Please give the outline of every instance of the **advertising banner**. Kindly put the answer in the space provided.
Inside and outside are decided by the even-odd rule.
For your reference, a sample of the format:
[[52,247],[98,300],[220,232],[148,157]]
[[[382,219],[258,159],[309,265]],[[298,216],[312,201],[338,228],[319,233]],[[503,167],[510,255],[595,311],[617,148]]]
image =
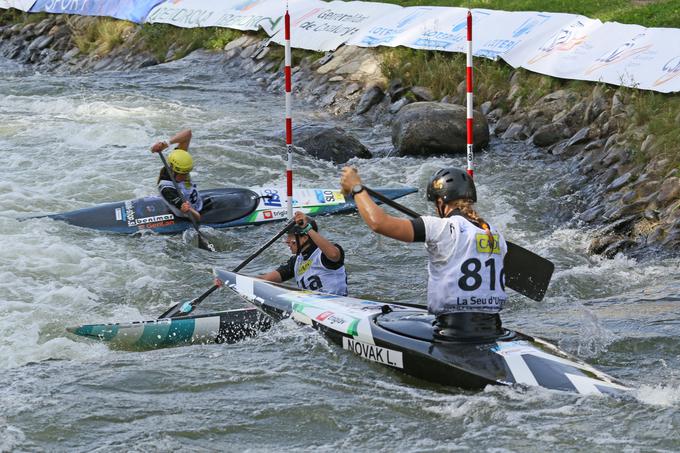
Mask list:
[[552,32],[579,17],[572,14],[533,12],[513,12],[497,11],[492,14],[487,15],[481,26],[476,26],[474,19],[477,14],[477,10],[473,10],[473,55],[493,59],[497,59],[526,42],[544,42]]
[[451,8],[429,7],[424,6],[422,7],[412,7],[400,8],[382,16],[367,24],[350,39],[346,44],[364,47],[376,47],[380,46],[395,47],[402,44],[396,42],[398,37],[402,37],[409,30],[417,30],[419,26],[430,16],[438,11],[447,10]]
[[602,21],[587,18],[582,16],[575,16],[572,20],[558,28],[552,30],[546,39],[538,39],[528,40],[517,46],[511,51],[503,55],[503,59],[514,67],[523,67],[532,71],[564,78],[570,78],[570,74],[580,73],[585,67],[584,57],[588,55],[592,46],[589,42],[594,32],[602,26]]
[[[310,2],[305,6],[297,5],[290,5],[291,25],[291,47],[319,51],[327,51],[334,50],[354,36],[360,29],[393,11],[403,9],[397,5],[358,1],[352,2],[334,1],[330,2],[316,1]],[[277,33],[272,40],[280,45],[284,43],[284,33]]]
[[[279,0],[223,0],[219,2],[211,0],[168,0],[160,4],[149,13],[146,21],[150,23],[165,23],[185,28],[208,27],[222,27],[235,29],[256,31],[261,28],[271,35],[283,16],[285,4]],[[290,0],[291,5],[301,3],[300,0]]]
[[101,0],[37,0],[30,11],[35,12],[61,13],[66,14],[74,14],[86,16],[103,16],[126,20],[137,23],[142,23],[150,10],[163,0],[119,0],[115,1]]
[[584,68],[582,72],[573,74],[573,78],[594,81],[599,81],[636,88],[642,88],[665,92],[679,90],[680,60],[680,50],[676,43],[680,42],[680,29],[647,28],[636,25],[613,23],[605,23],[592,34],[592,38],[587,43],[590,47],[588,54],[584,54]]
[[7,9],[12,8],[24,11],[29,11],[35,2],[35,0],[0,0],[0,9]]

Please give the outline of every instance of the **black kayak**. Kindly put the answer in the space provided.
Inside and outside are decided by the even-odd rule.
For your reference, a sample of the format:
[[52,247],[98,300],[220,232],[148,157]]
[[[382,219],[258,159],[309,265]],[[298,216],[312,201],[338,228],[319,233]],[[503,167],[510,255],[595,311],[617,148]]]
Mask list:
[[294,289],[226,271],[216,270],[215,275],[227,286],[275,320],[291,317],[295,320],[312,326],[336,344],[362,357],[424,380],[467,389],[481,389],[489,385],[522,385],[583,394],[619,394],[630,390],[621,383],[547,342],[521,333],[506,329],[503,335],[492,339],[477,341],[451,341],[435,338],[433,334],[434,317],[423,310],[371,301]]
[[[184,218],[176,217],[158,195],[138,199],[104,204],[63,213],[48,215],[47,217],[74,225],[109,232],[131,234],[139,231],[150,230],[164,234],[180,233],[193,227],[191,222]],[[287,216],[287,201],[285,195],[285,189],[272,187],[260,188],[226,188],[201,190],[204,203],[201,225],[216,228],[224,228],[259,224],[267,222],[285,220]],[[355,209],[353,198],[347,198],[337,189],[296,189],[294,191],[293,206],[295,210],[300,210],[311,216],[346,213]],[[417,188],[407,188],[380,189],[389,199],[396,199],[417,191]]]

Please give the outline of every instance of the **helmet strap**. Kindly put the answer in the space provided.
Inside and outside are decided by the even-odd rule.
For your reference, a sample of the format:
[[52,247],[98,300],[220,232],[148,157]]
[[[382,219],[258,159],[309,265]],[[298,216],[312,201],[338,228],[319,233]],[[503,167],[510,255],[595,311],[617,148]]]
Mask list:
[[435,204],[438,216],[441,218],[445,218],[446,217],[445,212],[446,205],[442,199],[438,197],[435,201]]

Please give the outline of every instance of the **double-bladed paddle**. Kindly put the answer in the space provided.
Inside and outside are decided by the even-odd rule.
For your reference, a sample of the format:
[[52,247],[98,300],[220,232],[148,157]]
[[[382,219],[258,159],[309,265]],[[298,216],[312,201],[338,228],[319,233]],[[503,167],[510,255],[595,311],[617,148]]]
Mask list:
[[[213,286],[196,298],[191,301],[176,304],[161,315],[158,319],[169,318],[180,316],[184,316],[189,313],[213,292],[219,288],[218,284]],[[284,228],[280,231],[266,243],[232,270],[232,272],[238,272],[281,237],[296,223],[293,219],[284,226]]]
[[[213,244],[208,241],[201,233],[196,220],[190,212],[188,217],[197,233],[198,239],[199,248],[213,252],[217,251],[216,250]],[[165,157],[162,152],[158,152],[158,153],[169,176],[178,194],[182,199],[183,203],[187,201],[177,182],[175,178],[174,173],[166,161]]]
[[[507,253],[504,259],[505,284],[519,293],[537,301],[542,300],[548,287],[555,265],[550,261],[516,244],[507,241]],[[382,194],[364,186],[368,194],[375,198],[409,216],[414,218],[421,217],[418,213],[390,199]]]

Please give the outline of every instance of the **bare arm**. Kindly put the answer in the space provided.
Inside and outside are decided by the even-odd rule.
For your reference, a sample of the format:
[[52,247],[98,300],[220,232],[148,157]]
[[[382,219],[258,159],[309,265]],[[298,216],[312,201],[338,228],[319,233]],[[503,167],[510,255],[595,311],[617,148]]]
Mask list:
[[192,138],[192,133],[191,129],[186,129],[179,132],[169,139],[169,144],[177,144],[179,149],[184,149],[182,150],[188,151],[191,138]]
[[178,144],[177,148],[187,151],[189,147],[190,141],[192,137],[192,133],[191,129],[186,129],[179,132],[166,141],[160,141],[153,144],[151,148],[151,152],[160,152],[168,148],[173,144]]
[[[342,257],[342,254],[338,247],[329,241],[315,230],[310,229],[307,234],[309,237],[317,246],[325,256],[326,258],[335,263],[339,261]],[[296,211],[294,217],[296,224],[303,228],[308,225],[309,220],[305,214],[301,211]]]
[[341,259],[342,255],[338,247],[333,244],[320,234],[314,230],[310,230],[307,234],[318,247],[325,256],[331,261],[335,263]]
[[278,271],[274,270],[265,274],[260,275],[256,278],[259,278],[268,281],[277,283],[281,283],[282,281],[281,275]]
[[[406,219],[395,217],[388,214],[372,200],[372,199],[365,190],[354,196],[355,203],[361,216],[367,225],[376,233],[405,242],[414,242],[414,230],[411,221]],[[342,172],[341,183],[343,192],[350,194],[352,187],[362,183],[356,169],[349,167],[345,167]]]

